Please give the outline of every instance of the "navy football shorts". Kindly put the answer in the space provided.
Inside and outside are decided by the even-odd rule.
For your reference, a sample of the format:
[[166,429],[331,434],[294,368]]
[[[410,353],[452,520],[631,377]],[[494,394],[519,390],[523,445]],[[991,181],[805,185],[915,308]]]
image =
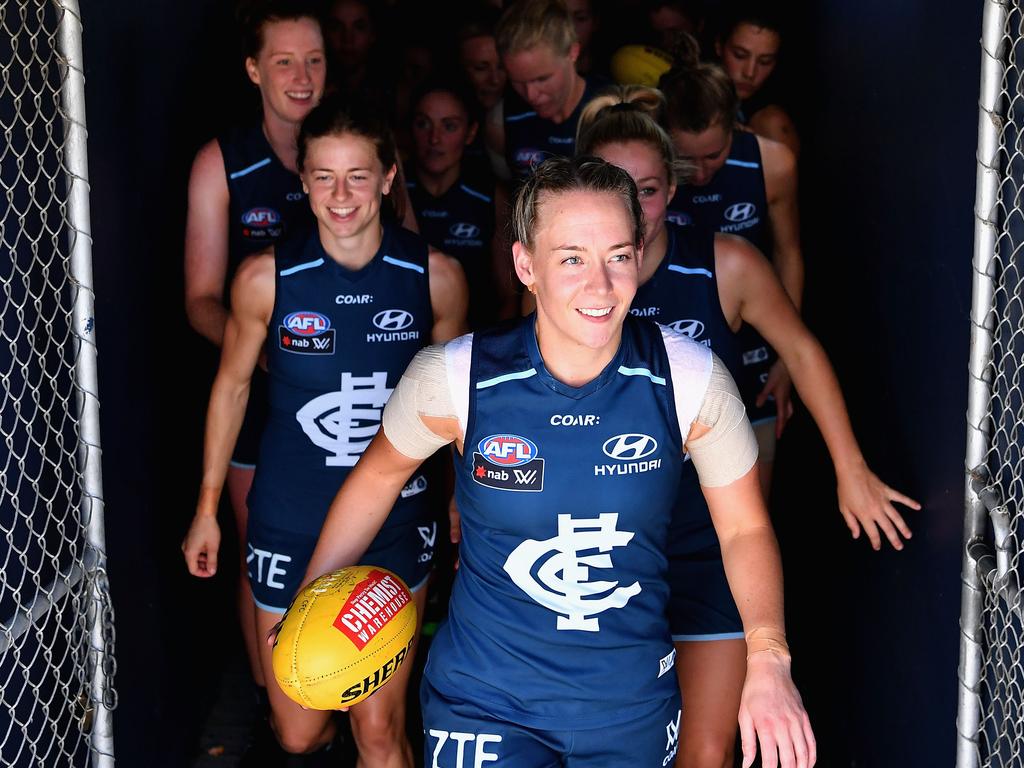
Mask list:
[[[256,605],[263,610],[274,613],[285,613],[300,586],[318,538],[319,531],[312,534],[291,531],[266,525],[256,516],[250,515],[247,534],[247,567],[250,584]],[[359,563],[381,567],[396,573],[413,592],[426,585],[433,563],[437,526],[435,521],[421,521],[392,526],[387,526],[380,531]]]
[[421,701],[424,729],[424,767],[429,768],[485,768],[491,764],[516,768],[621,768],[627,766],[645,768],[662,768],[673,765],[678,748],[681,707],[679,694],[660,702],[653,702],[650,712],[625,722],[609,722],[606,726],[580,730],[549,730],[526,727],[490,715],[472,703],[450,700],[439,693],[424,679],[421,688]]

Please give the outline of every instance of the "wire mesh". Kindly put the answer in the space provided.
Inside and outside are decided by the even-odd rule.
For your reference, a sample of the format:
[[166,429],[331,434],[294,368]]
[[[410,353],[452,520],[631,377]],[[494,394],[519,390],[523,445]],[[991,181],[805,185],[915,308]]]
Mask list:
[[90,476],[98,476],[98,447],[83,438],[83,417],[95,392],[95,381],[84,381],[81,373],[93,367],[92,322],[81,328],[76,317],[93,298],[80,266],[73,263],[89,240],[81,221],[81,197],[85,193],[84,160],[73,155],[85,145],[70,147],[83,127],[84,103],[69,105],[70,83],[81,76],[81,63],[68,57],[67,41],[81,36],[75,4],[42,0],[1,0],[0,7],[0,369],[0,651],[0,766],[73,766],[99,763],[92,731],[98,709],[105,712],[116,705],[113,677],[113,624],[105,573],[105,556],[95,528],[103,507]]

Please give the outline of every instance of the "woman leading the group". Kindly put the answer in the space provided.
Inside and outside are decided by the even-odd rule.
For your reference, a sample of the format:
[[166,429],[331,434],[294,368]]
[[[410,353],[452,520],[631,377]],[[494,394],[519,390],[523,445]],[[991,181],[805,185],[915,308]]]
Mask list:
[[[323,103],[306,118],[299,133],[297,164],[318,226],[307,237],[289,240],[242,263],[232,287],[232,312],[227,323],[221,365],[211,393],[207,422],[203,479],[197,511],[182,548],[192,574],[210,576],[219,543],[216,513],[230,449],[242,419],[251,376],[265,345],[270,382],[269,413],[249,502],[248,555],[250,582],[257,606],[257,625],[263,635],[281,618],[299,587],[331,499],[379,428],[381,412],[407,363],[427,341],[446,341],[464,330],[467,288],[456,261],[430,248],[424,240],[380,216],[382,202],[392,189],[396,172],[396,151],[390,132],[376,112],[367,106]],[[421,610],[432,557],[432,539],[419,534],[418,525],[429,525],[424,478],[412,478],[389,505],[387,521],[362,560],[395,571],[410,585]],[[411,765],[403,717],[408,664],[388,689],[352,709],[352,727],[362,766]],[[287,752],[309,753],[330,743],[334,727],[328,713],[304,711],[274,685],[269,685],[273,728]],[[260,645],[264,675],[271,677],[271,649]]]
[[[747,240],[695,227],[681,227],[666,221],[666,207],[676,188],[679,166],[671,140],[656,119],[665,106],[663,96],[652,88],[615,87],[587,104],[580,119],[579,149],[627,170],[636,183],[644,216],[644,257],[631,312],[674,328],[709,348],[733,371],[740,366],[736,333],[744,323],[753,325],[778,351],[828,444],[837,474],[840,509],[855,537],[863,530],[877,550],[882,532],[898,550],[903,547],[898,534],[911,535],[893,500],[918,508],[914,501],[887,487],[867,467],[853,434],[836,379],[822,348],[803,324],[767,260]],[[676,668],[684,701],[679,759],[680,768],[709,768],[731,764],[745,665],[744,628],[722,566],[722,552],[692,463],[683,468],[669,532],[669,619],[677,653]]]
[[635,185],[624,171],[595,158],[556,158],[543,162],[518,190],[513,208],[514,264],[518,277],[537,298],[536,315],[418,352],[385,410],[383,426],[333,501],[305,579],[359,561],[409,477],[428,455],[454,442],[461,529],[460,561],[447,620],[434,639],[421,690],[427,765],[589,766],[667,766],[679,749],[680,702],[666,613],[668,596],[664,542],[686,450],[698,471],[746,629],[748,661],[740,719],[748,765],[760,743],[764,766],[809,766],[816,759],[813,735],[790,676],[783,624],[780,562],[756,476],[756,444],[731,378],[710,350],[673,331],[629,315],[642,261],[642,216]]
[[[267,248],[288,235],[312,227],[309,205],[297,172],[296,160],[298,127],[323,94],[326,73],[324,43],[319,20],[310,7],[294,2],[269,2],[243,20],[247,75],[259,90],[262,106],[261,118],[205,144],[196,155],[190,176],[185,251],[185,301],[188,320],[196,331],[220,348],[229,312],[224,293],[240,263],[248,255]],[[252,595],[246,579],[244,558],[247,517],[246,497],[251,487],[266,406],[266,382],[260,370],[254,378],[254,388],[226,478],[242,554],[238,607],[241,628],[256,683],[265,685],[258,656]]]

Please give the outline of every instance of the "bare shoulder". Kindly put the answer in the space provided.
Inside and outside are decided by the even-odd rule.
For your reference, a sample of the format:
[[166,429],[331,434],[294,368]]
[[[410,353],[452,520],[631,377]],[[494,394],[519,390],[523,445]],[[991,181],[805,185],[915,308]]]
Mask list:
[[210,179],[220,179],[226,186],[223,155],[219,143],[216,139],[212,139],[201,147],[196,154],[192,167],[192,176],[193,180],[200,178],[205,180]]
[[757,139],[762,158],[762,163],[767,180],[780,180],[794,177],[796,173],[796,158],[793,152],[783,143],[757,133]]
[[743,276],[768,264],[767,260],[757,247],[744,238],[736,235],[725,233],[716,233],[714,245],[715,264],[716,272],[719,276],[719,282],[725,280],[730,282]]
[[774,104],[769,104],[752,115],[750,119],[750,126],[754,132],[780,142],[784,141],[787,137],[796,135],[796,130],[792,118],[781,106]]
[[454,258],[430,246],[428,260],[428,267],[430,274],[431,282],[438,282],[449,286],[453,286],[460,281],[464,281],[464,275],[460,263]]
[[239,266],[232,283],[231,294],[233,307],[236,312],[240,311],[244,314],[255,315],[268,320],[273,308],[275,288],[275,264],[274,251],[272,247],[247,257]]

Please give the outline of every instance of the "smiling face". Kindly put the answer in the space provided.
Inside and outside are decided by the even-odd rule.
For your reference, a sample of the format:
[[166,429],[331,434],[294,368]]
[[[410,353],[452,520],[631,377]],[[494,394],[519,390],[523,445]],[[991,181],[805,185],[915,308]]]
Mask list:
[[424,95],[415,107],[412,126],[412,133],[418,170],[434,176],[441,176],[450,171],[458,169],[465,147],[472,142],[476,132],[476,124],[470,122],[464,106],[453,94],[443,91],[433,91]]
[[349,134],[325,136],[309,140],[301,176],[313,212],[317,219],[322,240],[328,237],[341,241],[369,235],[376,236],[380,226],[379,218],[382,195],[389,193],[396,171],[394,165],[385,171],[378,156],[374,143],[365,137]]
[[506,73],[497,52],[494,37],[489,35],[481,35],[465,39],[460,46],[460,59],[462,67],[473,87],[480,105],[485,109],[491,109],[501,99],[507,80]]
[[576,81],[575,63],[579,52],[579,44],[574,42],[566,55],[558,55],[550,45],[540,44],[528,49],[505,53],[503,59],[509,82],[518,95],[526,101],[540,118],[561,120],[568,117],[568,108]]
[[719,122],[702,131],[696,133],[674,129],[670,131],[671,138],[680,158],[693,165],[693,171],[687,183],[693,186],[705,186],[725,164],[731,149],[732,139],[732,132]]
[[643,252],[634,245],[634,223],[624,201],[613,193],[578,190],[560,193],[542,192],[538,203],[532,248],[518,241],[513,246],[514,263],[520,279],[537,295],[537,335],[549,366],[563,355],[578,357],[580,353],[595,353],[606,365],[618,348],[623,322],[638,287],[638,265]]
[[761,88],[776,66],[781,39],[776,31],[746,23],[738,24],[728,38],[716,46],[724,68],[732,80],[739,96],[743,100],[750,98]]
[[262,30],[263,44],[258,55],[245,61],[248,76],[260,89],[264,111],[290,123],[300,123],[319,101],[323,93],[326,71],[323,40],[320,27],[315,20],[308,18],[267,22]]
[[644,241],[648,248],[663,237],[666,207],[674,195],[676,187],[669,180],[669,173],[659,150],[647,142],[636,140],[601,145],[595,148],[594,154],[602,159],[627,171],[635,182],[644,216]]

